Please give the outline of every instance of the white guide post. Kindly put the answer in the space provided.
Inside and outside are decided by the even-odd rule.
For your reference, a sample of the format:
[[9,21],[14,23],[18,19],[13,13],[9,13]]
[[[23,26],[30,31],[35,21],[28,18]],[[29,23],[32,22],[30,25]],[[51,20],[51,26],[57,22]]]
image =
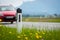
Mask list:
[[19,34],[22,30],[22,11],[19,7],[17,10],[17,31]]

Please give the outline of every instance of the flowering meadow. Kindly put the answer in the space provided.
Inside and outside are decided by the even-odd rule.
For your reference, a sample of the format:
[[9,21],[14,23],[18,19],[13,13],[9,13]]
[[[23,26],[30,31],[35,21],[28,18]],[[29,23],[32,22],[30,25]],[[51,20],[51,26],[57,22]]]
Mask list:
[[0,25],[0,40],[60,40],[60,29],[48,30],[43,30],[45,29],[39,30],[38,30],[35,28],[22,28],[22,32],[18,33],[17,34],[17,29],[15,28],[11,28],[4,26]]

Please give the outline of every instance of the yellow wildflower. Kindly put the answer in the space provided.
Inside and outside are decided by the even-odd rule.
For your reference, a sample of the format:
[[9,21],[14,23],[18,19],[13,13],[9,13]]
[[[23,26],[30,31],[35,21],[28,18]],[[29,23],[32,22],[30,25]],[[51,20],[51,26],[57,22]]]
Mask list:
[[24,36],[26,36],[25,33]]
[[0,27],[2,26],[1,24]]
[[32,33],[29,34],[32,35]]
[[43,31],[42,34],[45,34]]
[[37,35],[38,35],[38,33],[34,33]]
[[17,38],[22,38],[19,36],[17,36]]
[[42,38],[42,36],[38,36],[41,38]]
[[45,34],[44,30],[43,32],[42,30],[42,34]]
[[9,33],[11,34],[13,32],[10,31]]
[[28,37],[25,37],[26,40],[28,40]]
[[39,39],[39,37],[40,36],[36,35],[36,38]]

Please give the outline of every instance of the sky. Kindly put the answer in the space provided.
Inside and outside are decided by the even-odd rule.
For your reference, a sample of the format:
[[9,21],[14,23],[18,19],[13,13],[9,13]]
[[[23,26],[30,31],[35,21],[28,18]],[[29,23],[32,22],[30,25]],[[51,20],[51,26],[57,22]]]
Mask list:
[[35,0],[0,0],[0,4],[10,4],[14,6],[15,7],[20,6],[25,2],[33,1]]
[[56,14],[54,13],[60,14],[60,0],[36,0],[32,2],[26,2],[22,4],[20,8],[22,8],[24,14]]
[[60,0],[0,0],[0,4],[11,4],[16,7],[20,6],[18,7],[21,8],[24,15],[25,14],[54,14],[55,13],[60,14]]

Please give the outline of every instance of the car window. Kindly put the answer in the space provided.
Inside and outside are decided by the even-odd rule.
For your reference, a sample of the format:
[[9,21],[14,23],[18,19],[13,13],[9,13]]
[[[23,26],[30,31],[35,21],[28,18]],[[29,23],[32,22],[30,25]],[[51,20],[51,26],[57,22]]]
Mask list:
[[0,11],[11,11],[15,10],[14,7],[10,6],[0,6]]

